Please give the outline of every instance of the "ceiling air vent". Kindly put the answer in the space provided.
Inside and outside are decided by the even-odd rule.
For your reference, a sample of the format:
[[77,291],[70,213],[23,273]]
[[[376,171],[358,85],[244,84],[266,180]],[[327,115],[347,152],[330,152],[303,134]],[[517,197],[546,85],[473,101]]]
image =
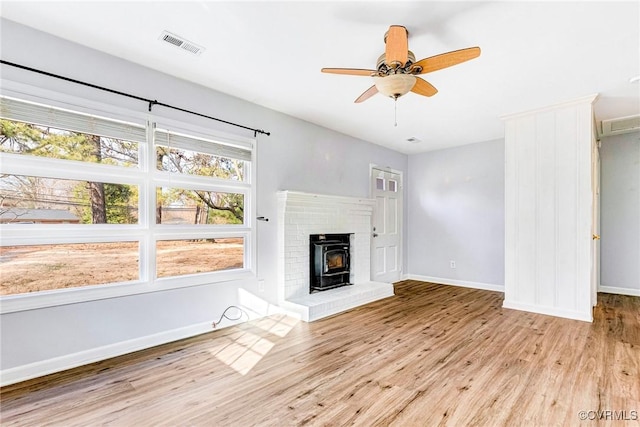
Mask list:
[[628,133],[636,131],[640,131],[640,115],[633,115],[635,116],[630,116],[613,119],[605,120],[601,120],[601,127],[600,131],[602,136],[609,136]]
[[200,46],[181,37],[167,31],[163,31],[159,39],[167,43],[196,55],[200,55],[204,51],[204,47]]

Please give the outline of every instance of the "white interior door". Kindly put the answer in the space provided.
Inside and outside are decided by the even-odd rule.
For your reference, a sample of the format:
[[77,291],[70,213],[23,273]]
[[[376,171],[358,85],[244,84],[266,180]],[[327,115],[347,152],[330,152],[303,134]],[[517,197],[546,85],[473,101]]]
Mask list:
[[400,280],[402,271],[402,207],[403,203],[401,174],[372,167],[371,172],[371,194],[376,203],[373,220],[371,247],[371,277],[373,281],[384,282],[394,282]]

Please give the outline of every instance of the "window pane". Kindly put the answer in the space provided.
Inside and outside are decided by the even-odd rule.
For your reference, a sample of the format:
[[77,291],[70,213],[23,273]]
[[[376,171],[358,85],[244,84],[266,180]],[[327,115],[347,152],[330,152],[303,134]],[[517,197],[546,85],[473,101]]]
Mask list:
[[169,240],[157,241],[156,247],[157,253],[156,263],[157,267],[157,277],[164,277],[211,272],[244,268],[244,238],[217,238],[215,239],[189,240]]
[[389,180],[388,183],[389,186],[388,191],[395,192],[397,192],[397,182],[394,180]]
[[243,224],[244,204],[244,195],[237,193],[229,193],[162,187],[158,187],[157,192],[156,219],[158,224]]
[[244,181],[245,162],[241,160],[235,160],[194,151],[178,148],[173,148],[162,146],[156,146],[157,169],[163,171],[192,175],[206,176],[237,181]]
[[0,151],[9,153],[30,155],[44,157],[114,165],[129,167],[138,166],[138,143],[59,129],[3,119],[0,123]]
[[137,224],[138,187],[131,185],[71,180],[15,175],[5,175],[0,178],[0,223],[27,223],[50,224],[70,223],[79,224],[101,223],[116,224]]
[[138,280],[139,246],[137,242],[119,242],[115,243],[91,243],[14,246],[0,247],[0,264],[2,268],[2,280],[0,284],[0,295],[6,295],[111,283]]
[[385,180],[382,178],[376,178],[376,189],[379,190],[384,190],[385,188]]

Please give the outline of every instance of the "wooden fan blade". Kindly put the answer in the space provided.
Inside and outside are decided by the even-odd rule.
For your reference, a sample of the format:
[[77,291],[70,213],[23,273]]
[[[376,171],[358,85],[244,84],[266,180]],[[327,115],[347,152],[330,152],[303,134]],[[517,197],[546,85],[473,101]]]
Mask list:
[[423,59],[415,63],[412,68],[420,67],[423,69],[417,74],[422,74],[442,69],[473,59],[479,56],[481,52],[479,47],[471,47],[473,48],[468,48],[437,55]]
[[397,64],[402,67],[405,65],[408,59],[408,33],[405,27],[395,25],[390,27],[386,35],[385,60],[386,64],[390,66]]
[[354,102],[359,103],[363,102],[368,99],[374,95],[378,93],[378,91],[375,85],[373,85],[359,96]]
[[369,76],[375,75],[378,72],[375,70],[361,69],[339,68],[322,68],[320,72],[326,73],[341,74],[346,75]]
[[439,91],[435,87],[420,77],[416,77],[416,82],[411,91],[420,95],[429,97],[434,95]]

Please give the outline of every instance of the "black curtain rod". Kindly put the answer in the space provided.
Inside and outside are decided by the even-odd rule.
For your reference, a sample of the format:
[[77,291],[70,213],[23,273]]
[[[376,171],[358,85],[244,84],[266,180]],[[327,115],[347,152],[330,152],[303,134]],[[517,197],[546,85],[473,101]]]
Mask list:
[[259,129],[252,128],[210,116],[171,105],[154,100],[149,99],[138,96],[89,83],[37,69],[14,63],[0,59],[0,63],[6,65],[40,74],[93,88],[145,102],[148,104],[149,111],[151,111],[153,106],[155,105],[164,107],[191,114],[223,123],[252,131],[254,132],[254,137],[256,137],[258,133],[269,136],[270,132]]

